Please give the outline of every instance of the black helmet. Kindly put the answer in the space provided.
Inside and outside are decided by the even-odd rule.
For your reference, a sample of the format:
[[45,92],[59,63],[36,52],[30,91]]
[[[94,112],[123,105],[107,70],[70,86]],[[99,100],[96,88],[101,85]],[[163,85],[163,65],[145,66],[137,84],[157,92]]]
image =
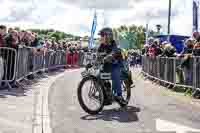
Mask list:
[[111,28],[107,27],[105,28],[104,28],[101,30],[100,31],[98,34],[99,35],[104,35],[113,36],[113,32]]
[[112,44],[114,39],[113,34],[113,32],[111,28],[105,27],[107,28],[103,28],[102,31],[101,29],[98,35],[105,36],[106,36],[106,43],[108,44]]

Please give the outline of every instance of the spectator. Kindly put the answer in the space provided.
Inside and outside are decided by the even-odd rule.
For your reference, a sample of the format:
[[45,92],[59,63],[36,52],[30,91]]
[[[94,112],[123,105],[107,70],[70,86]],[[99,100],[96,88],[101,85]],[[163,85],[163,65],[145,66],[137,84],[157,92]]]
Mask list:
[[188,38],[185,42],[185,47],[181,53],[180,57],[181,56],[184,56],[186,54],[192,54],[194,45],[194,41],[191,37],[189,40]]
[[195,40],[199,40],[198,39],[200,36],[199,32],[193,32],[192,38]]
[[149,46],[148,55],[151,57],[155,57],[156,56],[156,52],[157,46],[155,44],[151,44],[150,48]]
[[0,25],[0,47],[6,46],[5,45],[5,38],[7,30],[6,32],[7,29],[6,26],[2,25]]
[[177,56],[176,55],[175,52],[176,54],[176,50],[169,42],[168,44],[164,44],[163,46],[164,48],[163,53],[159,56],[173,57]]
[[37,34],[32,33],[31,36],[31,47],[35,47],[36,48],[41,47],[40,41],[38,36],[37,35]]
[[154,43],[154,40],[151,36],[148,40],[148,44],[149,46],[147,55],[152,57],[155,56],[156,52],[156,47]]
[[154,40],[154,43],[156,47],[155,56],[161,55],[163,52],[163,51],[160,44],[160,40],[159,39],[155,39],[157,40]]
[[19,40],[20,45],[24,45],[23,40],[25,33],[25,31],[23,30],[18,32]]
[[[5,64],[9,64],[10,65],[6,65],[7,67],[5,70],[7,71],[4,73],[8,74],[4,76],[4,79],[9,80],[11,80],[16,77],[14,77],[15,67],[15,62],[16,64],[15,59],[16,53],[13,51],[11,51],[7,53],[8,55],[7,57],[3,57],[5,58],[9,57],[10,58],[5,60]],[[6,47],[13,48],[17,50],[18,49],[19,39],[18,32],[15,30],[10,30],[9,34],[5,37]],[[16,87],[15,83],[15,79],[14,81],[10,83],[12,87]]]
[[194,56],[200,56],[200,37],[198,37],[197,41],[194,46],[193,53]]
[[8,35],[5,37],[6,47],[8,47],[16,49],[18,48],[19,40],[18,32],[15,30],[11,30],[13,31],[10,31]]
[[31,47],[32,41],[32,33],[30,31],[26,31],[22,34],[24,34],[22,40],[22,42],[25,46],[30,47]]
[[12,33],[10,32],[13,31],[13,28],[9,28],[8,31],[8,33]]
[[144,56],[148,55],[147,52],[148,54],[149,45],[147,44],[145,44],[143,49],[142,50],[142,55],[146,55]]
[[181,68],[182,68],[184,72],[184,76],[185,84],[188,85],[192,85],[192,62],[191,58],[192,56],[194,43],[193,39],[187,39],[185,42],[186,47],[182,53],[182,55],[184,58],[182,62],[181,63]]
[[66,52],[67,48],[67,44],[64,40],[63,42],[63,48]]

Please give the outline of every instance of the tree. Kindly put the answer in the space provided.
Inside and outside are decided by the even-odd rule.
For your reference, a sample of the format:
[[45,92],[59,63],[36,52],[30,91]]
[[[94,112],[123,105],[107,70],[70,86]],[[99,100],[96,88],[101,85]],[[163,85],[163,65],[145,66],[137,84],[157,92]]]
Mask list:
[[[120,45],[123,47],[132,48],[141,48],[145,41],[145,28],[142,26],[138,26],[134,25],[128,26],[123,25],[116,29],[113,29],[114,35],[117,35],[120,42],[124,42]],[[125,45],[127,46],[122,46]]]
[[20,28],[19,27],[15,27],[14,30],[20,31]]
[[36,33],[40,36],[47,36],[48,38],[52,38],[52,37],[56,38],[57,42],[59,40],[70,38],[74,38],[75,40],[79,40],[80,38],[81,37],[77,36],[63,32],[54,30],[55,29],[28,29],[31,31]]

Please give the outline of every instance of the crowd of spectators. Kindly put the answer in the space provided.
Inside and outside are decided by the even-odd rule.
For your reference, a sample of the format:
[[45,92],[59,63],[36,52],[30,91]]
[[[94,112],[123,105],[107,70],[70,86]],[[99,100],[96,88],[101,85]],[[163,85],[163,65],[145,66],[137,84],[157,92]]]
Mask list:
[[161,43],[159,39],[157,39],[149,38],[148,40],[148,44],[145,44],[143,49],[142,50],[142,55],[153,57],[157,56],[164,57],[175,57],[176,55],[176,50],[171,43],[169,43],[166,41],[165,41]]
[[[53,37],[43,36],[38,35],[38,34],[28,30],[20,30],[16,28],[8,28],[4,25],[0,25],[0,47],[12,48],[16,50],[18,53],[20,49],[27,48],[30,50],[32,55],[37,54],[37,55],[41,54],[42,55],[46,53],[48,51],[63,51],[66,55],[67,66],[71,67],[78,66],[78,52],[82,50],[81,45],[77,43],[73,42],[70,42],[65,39],[59,40]],[[3,80],[11,80],[14,75],[14,69],[16,61],[14,52],[13,51],[5,52],[5,49],[4,52],[0,51],[0,56],[4,61],[7,65],[4,65],[7,67],[3,69],[7,72],[4,72]],[[31,60],[30,58],[30,62],[32,62]],[[13,83],[15,82],[14,80]]]
[[128,61],[130,67],[140,67],[142,65],[142,61],[141,50],[137,49],[130,49],[128,52],[128,57],[127,61]]
[[0,25],[0,47],[8,47],[17,49],[21,46],[31,47],[34,48],[38,49],[43,50],[46,48],[52,50],[73,50],[80,49],[80,45],[76,44],[74,44],[63,39],[64,40],[56,40],[56,38],[52,37],[53,38],[43,37],[39,37],[38,34],[31,31],[29,31],[23,30],[19,31],[13,28],[11,28],[7,29],[7,27],[3,25]]
[[148,43],[144,45],[144,47],[142,50],[142,55],[152,57],[176,57],[176,59],[180,60],[180,64],[177,66],[175,67],[177,68],[176,71],[177,71],[180,82],[184,83],[186,85],[192,85],[193,83],[193,58],[191,57],[196,57],[200,56],[200,33],[198,32],[194,32],[192,36],[184,41],[184,47],[181,53],[179,53],[177,52],[175,47],[169,42],[165,41],[161,43],[159,39],[150,38],[148,39]]
[[184,57],[185,55],[188,56],[200,56],[200,50],[199,52],[200,44],[200,34],[198,32],[194,32],[192,37],[184,41],[184,44],[185,46],[182,52],[177,54],[176,49],[170,42],[165,41],[161,43],[159,39],[150,38],[148,39],[148,43],[144,45],[144,48],[142,50],[142,55],[154,57],[156,56],[165,57]]

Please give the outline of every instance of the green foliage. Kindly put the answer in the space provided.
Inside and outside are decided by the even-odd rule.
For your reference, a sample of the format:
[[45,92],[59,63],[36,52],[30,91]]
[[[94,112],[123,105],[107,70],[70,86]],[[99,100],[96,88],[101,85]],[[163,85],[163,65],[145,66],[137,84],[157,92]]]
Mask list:
[[[116,29],[113,29],[114,35],[116,39],[117,37],[120,42],[127,42],[128,44],[128,49],[129,48],[137,48],[141,49],[145,42],[145,28],[142,26],[138,26],[134,25],[128,26],[123,25]],[[127,45],[127,44],[120,44],[123,45]],[[122,40],[127,40],[125,41]]]
[[13,28],[18,31],[20,31],[20,28],[18,27]]
[[57,41],[60,40],[68,38],[72,38],[76,41],[80,39],[80,37],[78,36],[73,36],[75,35],[64,33],[66,32],[57,31],[53,29],[29,29],[29,30],[38,34],[39,36],[43,37],[47,36],[45,37],[51,38],[55,38]]

